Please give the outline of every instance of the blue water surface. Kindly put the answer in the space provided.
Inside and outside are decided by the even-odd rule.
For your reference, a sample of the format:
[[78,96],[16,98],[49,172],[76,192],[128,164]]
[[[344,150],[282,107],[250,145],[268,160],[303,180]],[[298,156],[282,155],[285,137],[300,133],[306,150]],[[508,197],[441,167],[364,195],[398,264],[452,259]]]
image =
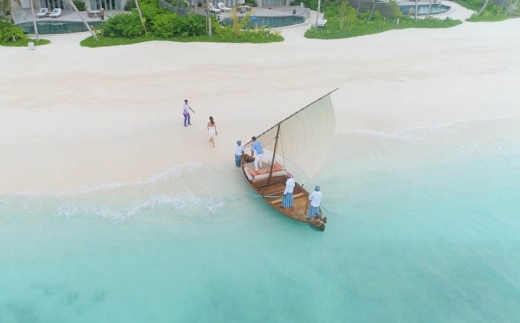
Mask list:
[[329,220],[325,233],[313,231],[309,226],[284,217],[255,197],[234,164],[186,165],[147,182],[50,195],[13,195],[0,197],[0,322],[433,322],[517,322],[520,315],[520,198],[520,152],[519,119],[509,118],[497,120],[473,121],[441,127],[414,129],[391,135],[374,132],[355,131],[337,134],[328,165],[313,182],[321,185]]

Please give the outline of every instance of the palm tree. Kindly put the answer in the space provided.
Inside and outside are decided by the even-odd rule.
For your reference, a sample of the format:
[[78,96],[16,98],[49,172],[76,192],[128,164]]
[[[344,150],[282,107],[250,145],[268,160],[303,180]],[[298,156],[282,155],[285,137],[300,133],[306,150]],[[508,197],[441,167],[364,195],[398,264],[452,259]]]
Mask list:
[[36,41],[39,41],[39,37],[37,25],[36,20],[34,9],[34,5],[33,0],[30,0],[30,4],[32,16],[33,24],[36,37]]
[[427,18],[429,18],[431,10],[432,2],[432,0],[429,0],[428,11],[426,17]]
[[136,8],[138,12],[140,19],[142,25],[144,30],[145,36],[147,32],[147,31],[145,23],[143,19],[143,18],[140,7],[138,0],[135,0]]
[[370,21],[375,10],[377,4],[377,0],[374,0],[373,3],[372,7],[371,7],[369,15],[367,19],[367,21]]
[[0,0],[0,7],[1,11],[5,14],[5,12],[9,11],[10,13],[12,22],[14,22],[14,13],[12,9],[12,5],[11,1],[13,1],[17,4],[21,6],[21,1],[19,0]]
[[478,15],[482,15],[482,14],[489,3],[489,0],[486,0],[482,7],[478,13]]
[[90,26],[81,15],[75,4],[74,4],[72,0],[68,0],[69,2],[69,3],[73,9],[78,15],[86,27],[90,32],[96,41],[100,41],[99,40],[96,34],[92,29]]

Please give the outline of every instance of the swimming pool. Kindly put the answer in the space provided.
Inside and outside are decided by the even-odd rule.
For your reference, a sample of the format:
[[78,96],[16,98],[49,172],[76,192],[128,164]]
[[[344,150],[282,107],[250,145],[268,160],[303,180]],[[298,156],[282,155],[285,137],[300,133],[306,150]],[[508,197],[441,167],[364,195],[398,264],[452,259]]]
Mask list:
[[[433,15],[438,14],[445,13],[451,10],[451,7],[446,5],[436,4],[432,4],[431,7],[430,14]],[[415,5],[401,5],[403,6],[399,6],[402,13],[406,15],[413,15],[415,10]],[[418,5],[418,10],[417,14],[420,15],[426,15],[428,12],[428,5]]]
[[[82,21],[37,21],[38,34],[58,34],[67,33],[84,32],[88,30]],[[34,34],[34,29],[33,22],[24,22],[17,25],[21,27],[26,34]],[[96,26],[103,22],[101,21],[89,21],[88,24],[95,27]]]
[[[252,28],[256,26],[260,27],[264,26],[275,27],[284,27],[304,23],[306,19],[302,16],[289,16],[269,17],[251,16],[251,21],[247,25],[247,27]],[[232,25],[232,22],[230,18],[226,18],[221,21],[221,24],[226,25]]]

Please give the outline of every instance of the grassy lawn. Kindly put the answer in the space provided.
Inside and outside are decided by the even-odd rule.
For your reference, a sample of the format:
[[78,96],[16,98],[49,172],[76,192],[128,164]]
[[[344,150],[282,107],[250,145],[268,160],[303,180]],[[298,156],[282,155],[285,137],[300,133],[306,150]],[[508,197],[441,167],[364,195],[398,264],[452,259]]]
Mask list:
[[469,18],[465,20],[471,22],[494,22],[503,21],[507,19],[509,19],[508,18],[507,14],[503,13],[497,14],[491,14],[487,11],[485,11],[482,15],[474,14]]
[[342,29],[336,28],[319,27],[316,31],[314,29],[310,29],[305,33],[305,37],[316,39],[338,39],[355,37],[380,33],[390,30],[413,28],[448,28],[456,26],[462,23],[462,21],[449,19],[444,20],[436,19],[419,19],[415,20],[407,17],[403,17],[398,25],[394,19],[387,19],[379,22],[373,21],[367,22],[363,21]]
[[481,8],[484,2],[479,0],[450,0],[468,9],[478,12]]
[[33,39],[23,39],[12,42],[8,42],[3,44],[0,44],[0,46],[13,47],[26,47],[28,46],[28,42],[34,42],[35,46],[37,46],[46,45],[51,43],[50,40],[45,39],[41,39],[38,41],[37,41]]
[[[476,13],[466,20],[470,22],[494,22],[503,21],[510,18],[514,18],[520,16],[520,8],[517,8],[515,11],[506,13],[503,9],[491,2],[487,6],[484,12],[480,16]],[[484,3],[484,0],[450,0],[468,9],[478,12],[480,11]]]
[[98,35],[99,41],[97,41],[91,36],[80,42],[81,46],[94,48],[99,47],[117,46],[126,45],[150,41],[162,41],[185,42],[204,42],[227,43],[265,43],[280,42],[284,40],[283,37],[274,35],[268,38],[262,38],[253,36],[236,38],[232,37],[224,37],[219,35],[215,35],[211,37],[207,36],[187,37],[165,38],[160,38],[152,36],[144,36],[132,38],[104,37]]

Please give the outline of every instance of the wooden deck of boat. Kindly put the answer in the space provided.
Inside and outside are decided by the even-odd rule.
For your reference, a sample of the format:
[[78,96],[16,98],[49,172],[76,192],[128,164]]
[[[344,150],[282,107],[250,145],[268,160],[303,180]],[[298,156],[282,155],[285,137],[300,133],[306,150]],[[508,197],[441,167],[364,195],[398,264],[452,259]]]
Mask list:
[[[255,181],[248,180],[251,185],[256,192],[264,197],[265,201],[281,213],[291,218],[301,222],[310,223],[317,227],[321,227],[320,231],[324,231],[324,224],[317,220],[308,221],[308,209],[309,203],[308,199],[309,193],[301,186],[297,182],[293,195],[293,208],[282,208],[282,196],[285,189],[286,176],[272,176],[274,177]],[[247,159],[245,154],[242,165],[244,165],[246,159]],[[243,167],[244,175],[247,176]]]
[[307,221],[308,194],[302,187],[298,185],[295,189],[293,203],[293,208],[282,208],[282,196],[285,189],[285,182],[279,182],[270,185],[257,188],[257,192],[262,195],[268,195],[264,199],[274,207],[286,215],[300,221]]
[[295,194],[293,202],[294,208],[282,208],[280,203],[275,206],[281,212],[291,217],[300,221],[306,221],[308,216],[307,212],[308,198],[308,194],[300,193],[304,195]]

